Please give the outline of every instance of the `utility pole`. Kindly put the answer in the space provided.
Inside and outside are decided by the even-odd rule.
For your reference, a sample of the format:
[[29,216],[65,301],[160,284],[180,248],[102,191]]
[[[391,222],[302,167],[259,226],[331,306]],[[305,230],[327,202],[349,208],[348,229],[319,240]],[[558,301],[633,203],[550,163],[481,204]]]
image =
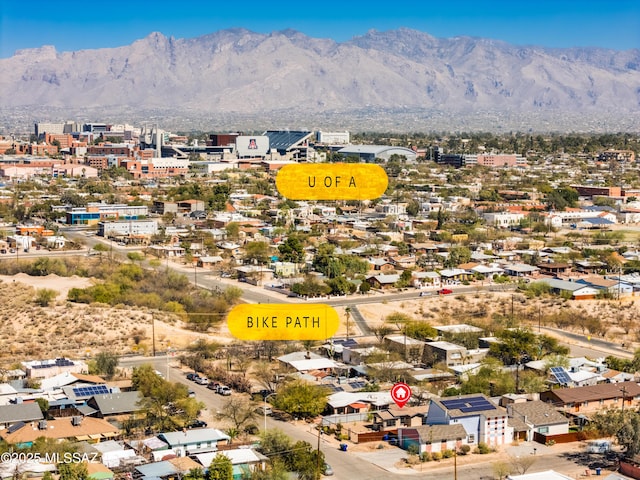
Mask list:
[[351,311],[351,309],[350,307],[346,307],[345,309],[346,319],[346,339],[349,340],[349,319]]
[[538,307],[538,331],[539,335],[541,331],[541,310],[539,305]]
[[454,448],[454,480],[456,480],[458,479],[457,474],[457,444]]
[[155,333],[155,317],[152,313],[152,353],[154,358],[156,355],[156,347],[155,338],[156,340]]
[[511,319],[513,323],[514,317],[514,296],[512,293],[511,298]]
[[317,449],[317,459],[316,464],[317,472],[321,474],[320,457],[320,437],[322,433],[322,429],[321,431],[322,426],[320,424],[320,428],[318,430]]

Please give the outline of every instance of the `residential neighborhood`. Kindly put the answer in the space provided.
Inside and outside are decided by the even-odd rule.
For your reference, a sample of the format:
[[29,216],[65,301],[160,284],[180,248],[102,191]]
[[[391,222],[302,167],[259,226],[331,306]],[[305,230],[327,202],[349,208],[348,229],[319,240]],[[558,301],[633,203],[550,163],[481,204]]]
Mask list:
[[[261,133],[221,132],[194,137],[147,126],[38,122],[29,138],[4,137],[0,142],[2,186],[0,260],[2,284],[14,283],[18,274],[90,277],[91,285],[69,289],[62,298],[35,290],[33,302],[46,311],[56,306],[124,309],[132,326],[138,309],[151,317],[103,345],[87,324],[69,353],[7,349],[0,386],[0,439],[13,449],[37,449],[55,442],[95,456],[92,478],[199,478],[216,465],[231,465],[234,478],[256,478],[279,467],[312,479],[332,472],[330,458],[361,455],[367,449],[394,452],[408,473],[485,460],[504,461],[511,448],[527,448],[531,455],[559,456],[560,447],[583,451],[587,440],[605,438],[614,443],[623,461],[632,464],[640,443],[621,426],[635,421],[640,403],[636,297],[640,296],[640,187],[637,161],[617,144],[638,145],[638,138],[608,138],[609,143],[587,151],[597,140],[587,137],[574,139],[582,148],[551,150],[559,139],[521,135],[465,138],[432,135],[397,141],[381,134],[373,138],[343,132],[269,129]],[[248,341],[231,337],[224,321],[238,303],[288,308],[321,303],[335,310],[341,321],[336,334],[322,340]],[[374,164],[383,167],[389,186],[379,198],[351,200],[292,200],[279,193],[275,180],[282,167],[328,163],[336,166]],[[306,454],[299,458],[277,449],[276,429],[290,428]],[[400,381],[412,388],[407,406],[397,406],[391,388]],[[19,466],[31,475],[44,474],[31,464]],[[596,470],[566,461],[566,470]],[[184,342],[182,330],[195,334]],[[169,333],[155,334],[163,323]]]

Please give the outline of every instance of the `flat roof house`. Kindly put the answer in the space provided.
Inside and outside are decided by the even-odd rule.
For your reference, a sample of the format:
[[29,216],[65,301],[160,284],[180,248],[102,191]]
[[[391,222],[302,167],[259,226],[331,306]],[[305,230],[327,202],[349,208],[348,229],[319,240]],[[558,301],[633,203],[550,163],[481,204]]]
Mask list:
[[198,429],[187,430],[176,432],[165,432],[158,435],[159,438],[168,444],[169,448],[183,456],[186,455],[200,452],[215,451],[219,443],[229,441],[230,437],[218,429],[212,428],[200,428]]

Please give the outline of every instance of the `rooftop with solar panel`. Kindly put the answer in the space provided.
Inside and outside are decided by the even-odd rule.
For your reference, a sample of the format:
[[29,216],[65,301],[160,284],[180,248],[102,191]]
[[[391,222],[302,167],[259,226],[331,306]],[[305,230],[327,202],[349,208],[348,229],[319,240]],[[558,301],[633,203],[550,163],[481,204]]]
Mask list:
[[497,411],[501,409],[483,395],[473,395],[451,398],[440,399],[439,403],[443,405],[447,410],[449,414],[454,416],[475,413],[491,411],[496,411],[497,416]]
[[71,360],[63,357],[52,359],[21,362],[26,371],[27,377],[34,378],[48,378],[65,372],[72,373],[81,373],[89,371],[85,362],[75,360]]

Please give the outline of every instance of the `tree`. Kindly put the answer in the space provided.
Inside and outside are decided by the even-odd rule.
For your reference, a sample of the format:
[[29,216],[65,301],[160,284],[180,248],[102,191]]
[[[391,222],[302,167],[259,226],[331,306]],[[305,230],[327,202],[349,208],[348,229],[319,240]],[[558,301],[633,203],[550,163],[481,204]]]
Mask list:
[[366,281],[362,281],[360,284],[358,289],[360,293],[364,294],[368,293],[371,289],[371,285]]
[[261,432],[260,437],[260,441],[258,449],[262,454],[270,458],[281,458],[291,450],[291,439],[281,430],[276,428],[267,430]]
[[493,462],[493,471],[494,475],[498,477],[499,480],[502,480],[510,474],[512,473],[512,468],[510,464],[503,461]]
[[406,269],[404,270],[403,270],[398,281],[395,283],[395,287],[400,288],[404,288],[410,285],[411,284],[412,276],[412,269]]
[[249,263],[263,264],[267,262],[270,258],[269,247],[267,243],[262,241],[257,241],[255,242],[250,242],[246,243],[244,247],[245,251],[244,259]]
[[45,419],[49,408],[49,403],[47,399],[40,397],[39,397],[35,399],[35,401],[39,406],[41,411],[45,417]]
[[105,351],[97,354],[95,359],[96,373],[103,375],[108,379],[111,379],[115,374],[118,363],[118,357],[114,353]]
[[290,478],[289,474],[284,463],[281,459],[277,458],[272,458],[265,470],[254,470],[251,474],[250,480],[289,480]]
[[474,375],[469,375],[467,380],[461,386],[457,394],[463,394],[482,393],[489,396],[496,396],[516,391],[515,379],[512,373],[502,371],[502,365],[496,360],[491,358],[487,358],[483,361],[479,370]]
[[143,365],[134,369],[132,376],[132,388],[139,390],[143,397],[140,403],[146,413],[146,420],[149,426],[159,430],[168,430],[182,428],[196,419],[200,411],[204,408],[204,404],[189,396],[187,386],[179,383],[168,382],[157,374],[151,365]]
[[321,283],[314,277],[308,274],[303,281],[292,285],[291,290],[292,292],[302,296],[315,297],[325,295],[330,292],[330,287],[323,283]]
[[321,473],[317,467],[324,464],[324,455],[313,448],[310,443],[303,441],[299,441],[293,444],[290,438],[283,432],[277,429],[270,429],[261,433],[258,451],[264,455],[272,459],[270,471],[274,475],[264,476],[260,475],[256,478],[267,480],[279,480],[283,479],[282,470],[294,471],[298,474],[298,478],[302,480],[319,480]]
[[271,391],[275,391],[280,383],[283,376],[279,366],[275,367],[270,363],[264,362],[259,362],[254,366],[253,375],[256,380],[267,390]]
[[236,397],[231,397],[224,405],[221,411],[218,415],[219,418],[224,419],[228,419],[238,431],[242,430],[248,423],[254,419],[256,415],[253,407],[246,398]]
[[205,480],[205,475],[202,469],[200,468],[193,468],[182,478],[185,480]]
[[555,338],[544,335],[535,335],[529,328],[519,328],[515,329],[507,329],[500,332],[496,335],[501,341],[491,345],[490,349],[490,353],[501,360],[508,365],[518,364],[527,359],[537,360],[550,355],[567,355],[569,352],[568,348],[560,344]]
[[144,255],[142,253],[138,252],[128,252],[127,254],[127,258],[133,263],[139,262],[137,263],[141,263],[144,259]]
[[292,447],[292,451],[287,462],[288,468],[292,471],[297,472],[299,480],[319,480],[321,475],[320,466],[324,464],[324,453],[315,449],[307,441],[297,441]]
[[273,401],[275,407],[288,413],[296,417],[307,418],[315,417],[323,411],[326,405],[328,394],[327,389],[302,380],[294,380],[285,384],[278,389]]
[[427,323],[422,321],[420,322],[410,322],[405,325],[403,329],[403,333],[409,337],[420,340],[425,341],[431,341],[438,336],[437,330]]
[[215,358],[215,354],[219,349],[221,345],[214,341],[208,342],[204,339],[200,338],[193,343],[188,346],[187,349],[190,353],[200,358],[205,359],[210,359]]
[[236,222],[229,222],[225,227],[227,237],[231,239],[232,240],[237,240],[239,237],[239,233],[240,227],[238,223]]
[[393,333],[393,328],[388,325],[384,324],[382,325],[377,327],[373,327],[372,330],[376,338],[379,342],[383,341],[385,337]]
[[87,480],[89,477],[86,463],[82,462],[73,463],[71,462],[64,462],[62,463],[58,463],[57,467],[59,475],[59,480]]
[[304,260],[304,247],[302,241],[295,235],[291,235],[285,240],[283,244],[278,247],[279,251],[281,255],[281,260],[296,263],[302,263]]
[[349,294],[354,293],[357,287],[352,283],[348,281],[345,277],[341,276],[339,277],[330,279],[325,282],[330,289],[330,294],[339,295],[345,295]]
[[225,455],[219,452],[214,458],[211,463],[207,472],[206,480],[233,480],[233,466],[230,458]]
[[408,202],[408,203],[406,207],[406,211],[409,216],[414,217],[420,212],[420,203],[414,199],[413,199]]
[[449,251],[449,255],[445,261],[445,266],[450,267],[455,267],[461,264],[469,262],[471,256],[471,252],[469,248],[462,246],[457,247],[452,247]]
[[623,410],[616,407],[612,407],[605,410],[597,412],[592,415],[592,424],[603,436],[615,436],[619,444],[623,447],[626,457],[633,458],[636,454],[640,453],[640,413],[630,409]]

